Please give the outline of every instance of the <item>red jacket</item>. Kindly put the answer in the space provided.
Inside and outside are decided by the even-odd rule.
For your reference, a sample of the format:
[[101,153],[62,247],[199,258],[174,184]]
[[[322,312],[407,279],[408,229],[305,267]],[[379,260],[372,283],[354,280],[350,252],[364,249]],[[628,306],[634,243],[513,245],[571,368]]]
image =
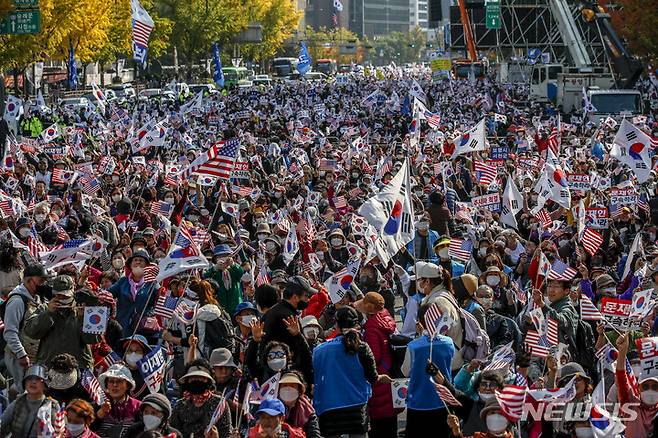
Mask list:
[[303,311],[302,316],[303,317],[310,315],[312,315],[319,319],[323,311],[329,302],[329,297],[325,289],[321,287],[316,295],[315,293],[310,299],[308,307]]
[[[394,333],[396,329],[396,325],[394,320],[386,309],[378,313],[369,317],[363,326],[364,330],[364,340],[370,347],[374,356],[378,374],[389,374],[392,364],[392,357],[390,345],[390,335]],[[372,396],[368,402],[369,412],[370,416],[375,419],[391,417],[395,415],[392,401],[392,397],[390,384],[376,383],[372,389]]]
[[[283,422],[282,427],[282,432],[286,432],[288,438],[306,438],[306,434],[302,429],[293,427]],[[249,438],[253,438],[257,437],[260,431],[260,427],[257,423],[257,425],[249,429],[247,437]]]

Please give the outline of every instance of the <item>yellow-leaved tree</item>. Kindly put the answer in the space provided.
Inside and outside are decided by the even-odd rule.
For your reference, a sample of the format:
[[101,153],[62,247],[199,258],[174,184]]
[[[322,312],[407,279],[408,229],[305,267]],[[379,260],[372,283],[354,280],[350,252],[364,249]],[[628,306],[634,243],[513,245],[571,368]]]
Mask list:
[[288,0],[251,0],[249,5],[251,21],[254,21],[262,25],[263,42],[258,44],[244,44],[242,47],[242,53],[247,57],[259,61],[273,57],[282,46],[285,40],[289,38],[297,27],[302,14],[297,8],[295,2]]
[[173,27],[171,35],[171,44],[175,46],[182,61],[186,66],[188,79],[191,78],[194,65],[197,65],[211,53],[211,47],[214,42],[218,42],[224,48],[235,35],[247,26],[248,22],[247,8],[242,0],[224,0],[220,1],[200,0],[158,0],[162,15],[173,22]]

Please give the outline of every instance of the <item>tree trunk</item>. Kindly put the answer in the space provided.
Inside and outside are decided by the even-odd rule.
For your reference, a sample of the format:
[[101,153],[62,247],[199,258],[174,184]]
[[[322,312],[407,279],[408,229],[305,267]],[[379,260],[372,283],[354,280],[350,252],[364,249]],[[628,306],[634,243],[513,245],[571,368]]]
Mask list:
[[99,62],[99,68],[101,80],[100,81],[101,83],[101,87],[105,87],[104,67],[104,62]]

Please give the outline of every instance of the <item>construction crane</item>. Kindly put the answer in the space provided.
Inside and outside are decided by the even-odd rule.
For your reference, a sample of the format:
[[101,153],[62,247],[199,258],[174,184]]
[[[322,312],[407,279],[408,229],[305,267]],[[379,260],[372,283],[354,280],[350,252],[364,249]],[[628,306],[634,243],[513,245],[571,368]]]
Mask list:
[[641,61],[631,56],[622,43],[612,27],[610,20],[610,15],[595,1],[591,2],[583,2],[581,8],[581,12],[583,19],[591,25],[596,27],[603,42],[611,64],[611,68],[616,74],[616,78],[617,86],[624,89],[633,88],[643,71],[643,66]]
[[460,17],[465,38],[468,58],[464,59],[458,59],[453,62],[453,72],[456,78],[460,78],[465,79],[472,75],[476,78],[480,78],[484,77],[485,71],[485,65],[480,61],[478,61],[475,40],[469,17],[466,9],[465,0],[458,0],[458,2],[460,13]]

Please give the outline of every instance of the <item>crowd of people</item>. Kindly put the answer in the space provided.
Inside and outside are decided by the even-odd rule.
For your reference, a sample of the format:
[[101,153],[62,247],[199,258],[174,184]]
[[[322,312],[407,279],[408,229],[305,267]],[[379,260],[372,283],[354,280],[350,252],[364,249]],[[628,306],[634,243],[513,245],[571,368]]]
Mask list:
[[[561,114],[549,103],[529,102],[527,85],[499,83],[492,77],[475,80],[433,79],[426,68],[385,68],[385,76],[355,75],[346,83],[285,82],[215,94],[182,96],[177,101],[144,100],[108,101],[101,95],[85,109],[28,107],[20,117],[5,117],[0,200],[0,286],[4,344],[1,437],[115,437],[300,438],[429,436],[522,437],[658,436],[658,372],[649,366],[642,346],[658,333],[658,315],[653,307],[658,289],[658,205],[654,147],[658,146],[658,87],[653,75],[640,83],[648,112],[628,120],[591,121],[586,113]],[[645,176],[615,150],[627,147],[617,133],[630,124],[636,130],[630,153],[649,160]],[[574,415],[527,417],[518,410],[551,402]]]

